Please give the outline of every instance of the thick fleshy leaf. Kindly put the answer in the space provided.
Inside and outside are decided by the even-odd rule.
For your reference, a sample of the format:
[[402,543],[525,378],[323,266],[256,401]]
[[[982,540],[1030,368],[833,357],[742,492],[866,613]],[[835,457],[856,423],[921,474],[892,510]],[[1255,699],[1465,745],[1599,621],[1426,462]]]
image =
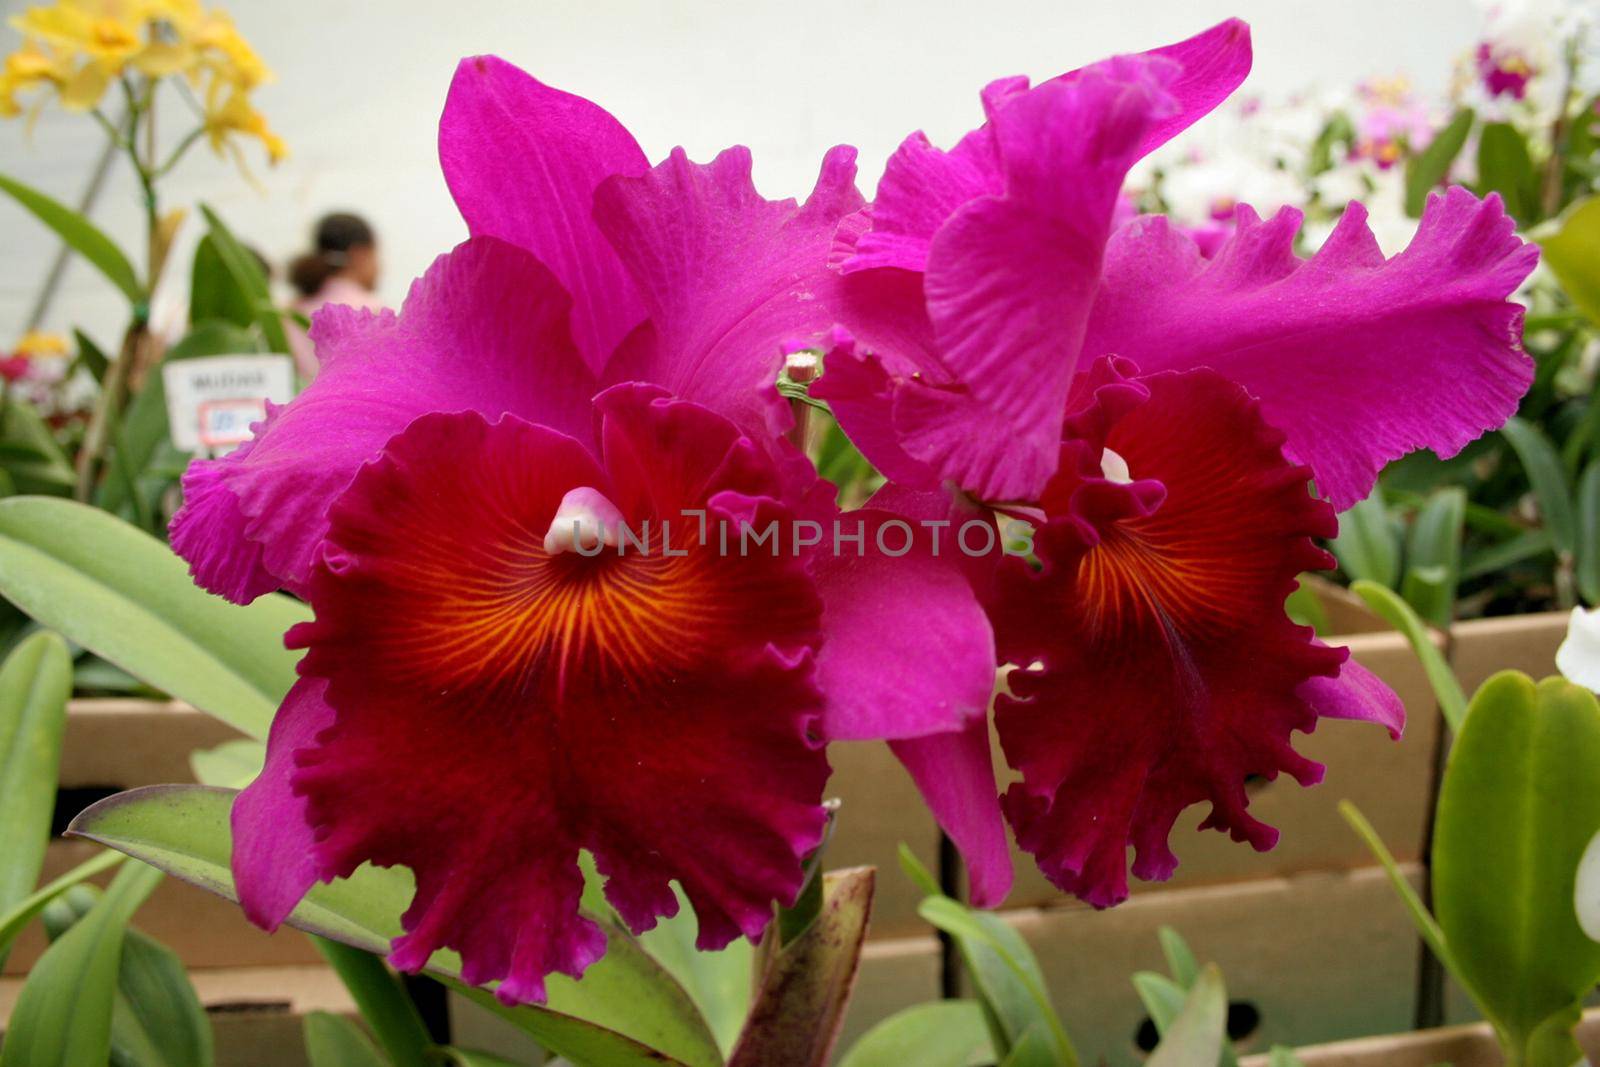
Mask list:
[[18,643],[0,665],[0,813],[0,891],[0,915],[14,907],[35,889],[50,837],[67,703],[72,687],[72,664],[65,643],[53,633],[39,632]]
[[[791,901],[801,879],[800,860],[820,839],[826,762],[812,738],[820,703],[810,677],[821,607],[797,558],[718,551],[719,530],[750,517],[758,527],[784,518],[777,475],[754,444],[720,416],[645,387],[619,387],[601,396],[603,468],[573,439],[509,418],[491,425],[474,413],[420,419],[362,471],[334,509],[327,557],[309,585],[317,620],[291,633],[290,643],[307,647],[305,683],[325,680],[333,724],[295,752],[291,791],[305,797],[315,869],[324,878],[346,875],[362,862],[406,865],[417,875],[418,892],[391,960],[411,970],[445,944],[462,950],[468,982],[502,979],[502,999],[541,999],[545,973],[578,974],[604,948],[598,927],[578,917],[578,848],[593,850],[611,903],[636,932],[678,908],[669,881],[678,879],[700,918],[700,947],[717,949],[737,935],[758,936],[770,920],[773,900]],[[579,489],[621,517],[616,551],[597,555],[551,549],[555,517]],[[420,779],[430,782],[428,806],[407,799]],[[623,529],[646,534],[648,545],[630,552]],[[490,898],[468,891],[473,884],[507,887]]]
[[1432,198],[1410,247],[1386,262],[1366,224],[1364,209],[1353,203],[1317,254],[1303,262],[1292,251],[1301,216],[1287,209],[1265,223],[1241,208],[1234,235],[1212,259],[1160,217],[1147,216],[1119,230],[1107,248],[1105,272],[1085,339],[1086,357],[1115,353],[1135,361],[1144,372],[1209,366],[1244,387],[1260,401],[1266,419],[1286,434],[1289,457],[1312,466],[1319,491],[1341,510],[1367,495],[1384,463],[1420,447],[1448,457],[1511,415],[1532,379],[1532,363],[1520,346],[1522,307],[1506,300],[1534,267],[1538,250],[1518,238],[1497,197],[1482,202],[1463,189]]
[[1538,684],[1516,672],[1501,672],[1486,682],[1474,697],[1450,755],[1440,793],[1432,856],[1434,906],[1459,978],[1516,1050],[1509,1058],[1515,1063],[1549,1019],[1571,1015],[1562,1025],[1575,1022],[1580,1004],[1600,979],[1600,945],[1583,934],[1572,904],[1580,859],[1600,825],[1600,796],[1591,786],[1600,776],[1600,708],[1593,694],[1559,677]]
[[4,954],[24,928],[58,897],[73,887],[117,865],[126,858],[120,853],[107,850],[82,863],[38,889],[0,914],[0,954]]
[[[506,1007],[485,990],[472,993],[552,1051],[586,1067],[674,1063],[713,1067],[720,1062],[713,1040],[683,990],[617,925],[606,923],[607,953],[579,982],[554,976],[549,980],[549,1007]],[[202,786],[151,786],[123,793],[92,806],[75,819],[70,831],[132,855],[188,883],[230,899],[237,899],[229,866],[232,845],[228,825],[235,791]],[[411,894],[411,882],[403,870],[363,867],[348,879],[313,887],[287,920],[289,925],[370,952],[382,954],[401,929],[399,918]],[[430,972],[457,979],[462,971],[459,956],[443,951],[427,962]]]
[[1113,60],[1082,72],[1070,82],[1051,82],[1011,98],[994,114],[992,125],[1005,176],[1005,194],[974,199],[959,209],[933,237],[924,282],[929,313],[947,380],[912,379],[895,397],[894,418],[906,451],[984,500],[1033,499],[1053,471],[1068,392],[1099,280],[1102,258],[1124,177],[1136,159],[1144,136],[1177,106],[1162,88],[1172,69],[1132,60]]
[[821,912],[802,936],[783,946],[767,965],[743,1032],[728,1061],[729,1067],[825,1067],[836,1041],[856,975],[872,902],[875,874],[871,868],[854,868],[825,874]]
[[724,151],[708,164],[693,164],[681,148],[643,177],[617,177],[603,184],[596,195],[595,220],[621,257],[649,311],[649,326],[631,338],[605,376],[612,382],[635,380],[664,386],[675,395],[715,410],[752,432],[781,433],[791,421],[788,409],[773,387],[781,367],[785,341],[811,342],[835,324],[832,309],[820,298],[833,280],[825,261],[838,221],[863,203],[855,185],[855,149],[835,147],[825,156],[815,188],[804,204],[763,199],[752,184],[750,151],[738,146]]
[[698,939],[698,925],[691,907],[686,907],[680,890],[680,909],[677,915],[659,921],[656,926],[640,935],[639,941],[646,951],[672,975],[692,998],[724,1052],[731,1050],[746,1017],[752,996],[751,981],[755,947],[747,940],[739,938],[718,951],[700,951],[695,946]]
[[306,607],[284,596],[271,596],[246,608],[229,605],[194,588],[180,559],[158,540],[96,508],[50,498],[20,497],[0,501],[0,593],[34,618],[165,693],[185,701],[255,737],[265,736],[274,708],[293,681],[296,656],[281,646],[284,630],[307,617]]
[[629,132],[601,107],[583,98],[550,87],[494,55],[464,58],[457,69],[440,123],[439,151],[446,182],[472,234],[498,237],[528,250],[544,264],[572,297],[571,334],[587,366],[597,374],[621,339],[644,318],[644,306],[620,259],[593,220],[595,189],[611,175],[643,175],[649,163]]
[[326,534],[328,509],[362,465],[376,456],[388,440],[423,413],[473,410],[493,419],[507,412],[587,438],[593,382],[574,353],[567,331],[568,299],[555,278],[528,253],[495,238],[474,238],[441,257],[412,288],[398,316],[330,305],[317,313],[310,331],[323,367],[312,385],[287,405],[272,410],[252,441],[223,459],[196,461],[184,476],[185,505],[171,524],[172,547],[189,561],[196,580],[204,587],[239,603],[281,586],[301,590]]
[[850,1048],[839,1062],[839,1067],[907,1067],[912,1063],[924,1067],[979,1067],[996,1062],[981,1004],[970,1000],[944,1000],[920,1004],[902,1011],[877,1024]]
[[1600,196],[1592,196],[1575,203],[1562,221],[1559,230],[1541,240],[1546,262],[1572,300],[1592,322],[1600,323]]
[[[1312,730],[1317,716],[1298,688],[1314,676],[1334,676],[1347,652],[1321,646],[1285,616],[1283,604],[1299,573],[1331,562],[1311,539],[1333,533],[1333,512],[1306,491],[1307,469],[1284,460],[1281,439],[1243,390],[1208,370],[1139,379],[1150,399],[1110,422],[1108,433],[1063,449],[1071,457],[1044,496],[1050,519],[1034,539],[1043,572],[1008,559],[993,614],[1001,659],[1021,666],[1008,677],[1012,695],[997,698],[997,727],[1010,764],[1024,776],[1002,799],[1019,841],[1056,885],[1104,908],[1126,897],[1126,848],[1136,848],[1135,874],[1149,880],[1168,878],[1178,862],[1166,840],[1181,810],[1208,801],[1212,811],[1201,827],[1222,829],[1264,851],[1276,842],[1277,832],[1247,814],[1246,778],[1287,772],[1307,786],[1320,780],[1322,768],[1292,750],[1290,732]],[[1135,482],[1109,480],[1100,473],[1102,446],[1122,459]],[[1103,421],[1091,409],[1074,424]]]
[[128,929],[122,945],[118,976],[118,991],[113,1010],[112,1035],[113,1063],[129,1062],[144,1067],[212,1067],[214,1042],[210,1021],[180,957],[169,947],[135,929]]

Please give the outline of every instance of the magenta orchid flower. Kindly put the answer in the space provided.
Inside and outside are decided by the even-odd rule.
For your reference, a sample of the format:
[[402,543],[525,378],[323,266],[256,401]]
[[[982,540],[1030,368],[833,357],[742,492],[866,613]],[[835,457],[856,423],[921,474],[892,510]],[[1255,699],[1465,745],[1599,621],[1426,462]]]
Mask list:
[[[1247,29],[1233,20],[1174,46],[1112,60],[1030,88],[1024,79],[999,80],[982,93],[987,122],[946,152],[913,134],[889,160],[874,204],[844,220],[836,240],[833,300],[852,339],[830,351],[815,389],[868,458],[898,484],[895,507],[950,508],[940,486],[1035,522],[1036,567],[1012,557],[974,579],[990,608],[1001,662],[1014,666],[995,718],[1007,762],[1021,774],[1002,802],[1019,842],[1057,885],[1103,907],[1127,896],[1127,848],[1139,877],[1165,879],[1177,865],[1167,837],[1186,806],[1209,801],[1207,825],[1266,849],[1277,833],[1246,814],[1245,778],[1286,773],[1310,785],[1322,769],[1294,752],[1289,736],[1327,716],[1380,722],[1398,737],[1404,710],[1384,685],[1285,617],[1283,602],[1301,571],[1332,565],[1313,540],[1336,532],[1335,512],[1365,497],[1385,462],[1421,447],[1448,457],[1512,414],[1533,373],[1520,344],[1522,309],[1507,299],[1534,266],[1537,251],[1517,238],[1500,202],[1455,189],[1431,199],[1411,247],[1386,261],[1354,203],[1315,257],[1294,254],[1300,214],[1288,209],[1265,221],[1240,205],[1232,234],[1210,253],[1163,218],[1116,219],[1123,176],[1144,153],[1205,113],[1241,82],[1251,63]],[[910,741],[928,802],[968,859],[975,883],[1003,876],[1004,832],[984,733],[972,729]]]
[[[874,532],[895,518],[878,508],[838,515],[830,488],[783,438],[793,416],[774,388],[786,344],[827,333],[833,320],[815,298],[838,221],[860,208],[851,149],[832,150],[805,204],[760,198],[743,148],[694,165],[679,151],[652,169],[626,129],[593,103],[548,87],[493,57],[461,64],[442,118],[439,146],[447,180],[473,235],[415,283],[399,315],[329,307],[311,325],[323,370],[302,396],[272,413],[251,442],[223,460],[192,465],[171,540],[204,586],[239,602],[283,586],[307,598],[316,617],[288,635],[307,654],[270,734],[266,769],[234,805],[234,876],[247,914],[272,929],[316,881],[346,876],[363,862],[411,867],[418,887],[391,960],[413,970],[444,946],[460,951],[466,982],[497,982],[503,1001],[542,1000],[549,973],[577,975],[604,950],[600,929],[579,914],[579,850],[593,853],[609,902],[636,932],[676,911],[675,880],[697,913],[702,949],[762,934],[776,902],[792,901],[824,826],[825,741],[957,733],[984,719],[996,662],[989,624],[962,571],[919,545],[904,553],[879,551]],[[727,529],[825,529],[839,521],[846,540],[745,553],[717,543]],[[628,530],[647,543],[627,552]]]

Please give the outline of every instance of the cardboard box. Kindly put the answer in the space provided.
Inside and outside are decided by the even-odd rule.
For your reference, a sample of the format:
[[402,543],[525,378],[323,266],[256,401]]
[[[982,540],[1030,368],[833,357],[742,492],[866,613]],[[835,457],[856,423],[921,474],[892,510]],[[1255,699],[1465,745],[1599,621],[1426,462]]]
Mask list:
[[[1306,1067],[1436,1067],[1442,1063],[1458,1067],[1500,1067],[1503,1059],[1488,1024],[1477,1024],[1366,1038],[1300,1049],[1295,1052]],[[1577,1039],[1588,1060],[1594,1063],[1600,1055],[1600,1013],[1590,1012],[1578,1026]],[[1241,1067],[1268,1067],[1267,1057],[1263,1055],[1244,1058]]]
[[[1264,1050],[1274,1043],[1310,1043],[1399,1030],[1411,1024],[1417,955],[1415,931],[1381,868],[1366,868],[1141,894],[1104,913],[1076,906],[1005,913],[1037,955],[1056,1006],[1086,1064],[1133,1067],[1145,1056],[1135,1040],[1147,1016],[1129,979],[1138,970],[1166,971],[1156,932],[1164,924],[1179,930],[1200,960],[1219,963],[1237,1016],[1253,1011],[1258,1024],[1249,1034],[1237,1034],[1240,1051]],[[1407,864],[1406,872],[1415,885],[1420,870]]]

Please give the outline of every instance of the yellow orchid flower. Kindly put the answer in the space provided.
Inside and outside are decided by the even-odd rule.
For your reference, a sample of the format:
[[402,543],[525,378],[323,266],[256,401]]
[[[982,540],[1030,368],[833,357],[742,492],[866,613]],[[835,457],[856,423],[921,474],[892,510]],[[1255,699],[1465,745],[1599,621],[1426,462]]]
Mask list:
[[46,46],[35,40],[26,40],[21,49],[7,56],[0,70],[0,117],[13,117],[23,112],[18,94],[41,87],[53,87],[60,91],[74,75],[71,60],[51,46]]
[[276,164],[288,155],[286,143],[268,125],[264,117],[251,104],[246,90],[219,74],[213,76],[207,90],[205,108],[205,129],[211,147],[220,157],[228,152],[243,169],[244,163],[242,155],[231,139],[232,135],[238,134],[259,139],[267,151],[269,163]]
[[15,355],[32,358],[66,355],[68,351],[68,344],[64,337],[58,334],[34,330],[27,333],[17,342],[14,351]]

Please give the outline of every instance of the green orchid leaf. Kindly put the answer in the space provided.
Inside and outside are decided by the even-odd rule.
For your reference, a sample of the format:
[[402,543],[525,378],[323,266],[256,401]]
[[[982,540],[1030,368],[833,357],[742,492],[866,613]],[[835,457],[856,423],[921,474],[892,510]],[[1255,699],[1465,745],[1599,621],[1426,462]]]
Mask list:
[[307,1058],[312,1067],[390,1067],[388,1062],[361,1028],[346,1018],[326,1012],[318,1011],[307,1014],[302,1025]]
[[1226,1043],[1227,996],[1220,972],[1215,965],[1208,965],[1201,972],[1189,993],[1184,1006],[1146,1062],[1146,1067],[1217,1067]]
[[72,687],[72,663],[66,644],[55,634],[42,630],[22,640],[0,664],[0,813],[0,913],[10,909],[29,896],[36,885],[44,860],[55,802],[66,707]]
[[[714,1037],[683,988],[607,915],[595,915],[607,938],[607,953],[577,981],[558,974],[547,978],[548,998],[546,1006],[503,1006],[491,992],[459,984],[460,960],[453,952],[441,951],[430,960],[428,970],[534,1037],[542,1046],[582,1067],[682,1064],[686,1067],[718,1067],[723,1062]],[[236,901],[229,863],[232,849],[229,815],[236,791],[206,786],[146,786],[93,804],[74,820],[68,832],[126,852],[189,883]],[[364,866],[350,878],[314,886],[286,922],[293,927],[370,953],[383,954],[401,930],[399,917],[411,900],[414,885],[406,869]]]
[[0,190],[6,193],[62,238],[64,242],[104,275],[136,306],[143,305],[148,298],[132,264],[113,241],[83,215],[50,197],[10,177],[0,175]]
[[242,608],[206,593],[193,584],[186,565],[165,544],[97,508],[53,498],[19,497],[0,500],[0,592],[29,615],[165,693],[183,700],[254,737],[264,739],[277,705],[293,682],[297,654],[283,648],[283,633],[291,626],[310,617],[308,607],[288,597],[271,593]]
[[897,1013],[868,1030],[837,1064],[841,1067],[979,1067],[996,1062],[981,1004],[967,1000],[943,1000],[920,1004]]

